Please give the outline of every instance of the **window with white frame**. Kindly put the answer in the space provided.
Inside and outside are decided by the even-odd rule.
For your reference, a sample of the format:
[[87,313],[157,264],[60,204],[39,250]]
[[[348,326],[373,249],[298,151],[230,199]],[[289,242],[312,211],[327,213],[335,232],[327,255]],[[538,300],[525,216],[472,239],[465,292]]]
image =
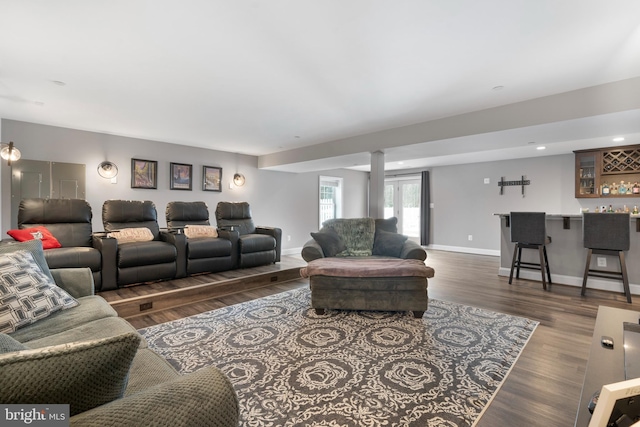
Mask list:
[[342,216],[342,196],[343,178],[338,177],[320,176],[319,183],[319,227],[322,227],[322,223],[328,219],[339,218]]

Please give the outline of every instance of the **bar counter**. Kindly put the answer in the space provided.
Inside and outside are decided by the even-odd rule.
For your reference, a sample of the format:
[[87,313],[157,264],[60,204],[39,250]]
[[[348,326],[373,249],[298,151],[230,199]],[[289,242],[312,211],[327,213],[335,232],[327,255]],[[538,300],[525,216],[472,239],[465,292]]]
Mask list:
[[[551,243],[547,245],[547,250],[551,275],[554,284],[562,284],[581,287],[584,273],[587,251],[583,246],[582,235],[582,214],[551,214],[546,214],[547,220],[546,230],[551,239]],[[631,294],[640,296],[640,237],[640,215],[630,215],[630,249],[625,253],[625,257]],[[500,231],[501,235],[499,275],[509,277],[515,243],[510,242],[509,213],[496,213],[501,222]],[[587,298],[591,289],[598,289],[617,292],[624,294],[622,280],[606,279],[589,276],[587,283]],[[615,271],[620,271],[618,258],[614,256],[600,255],[593,255],[591,265],[592,269]],[[520,278],[541,281],[541,273],[537,270],[521,269]],[[524,249],[522,253],[522,260],[529,262],[539,262],[539,256],[537,251]],[[596,266],[599,258],[606,258],[606,267]],[[578,295],[581,290],[577,289]]]

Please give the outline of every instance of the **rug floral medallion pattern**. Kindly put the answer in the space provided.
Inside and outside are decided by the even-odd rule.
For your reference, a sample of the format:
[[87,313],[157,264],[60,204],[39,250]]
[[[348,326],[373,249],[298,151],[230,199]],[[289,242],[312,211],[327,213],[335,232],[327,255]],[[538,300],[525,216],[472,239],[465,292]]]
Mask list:
[[432,299],[423,319],[415,319],[410,312],[403,313],[329,310],[325,315],[316,315],[310,304],[310,292],[306,289],[290,291],[140,330],[150,345],[182,373],[189,373],[205,366],[216,365],[231,379],[240,401],[241,425],[254,427],[301,426],[348,427],[409,426],[472,426],[503,381],[538,324],[528,319]]

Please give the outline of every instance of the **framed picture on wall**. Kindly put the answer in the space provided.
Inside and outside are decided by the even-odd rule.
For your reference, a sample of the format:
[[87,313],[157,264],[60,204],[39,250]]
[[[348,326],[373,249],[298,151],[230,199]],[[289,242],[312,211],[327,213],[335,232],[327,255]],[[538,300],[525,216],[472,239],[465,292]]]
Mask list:
[[203,166],[203,191],[210,191],[221,192],[222,174],[222,168],[220,167]]
[[139,159],[131,158],[131,188],[152,189],[157,189],[157,161]]
[[192,165],[188,164],[174,163],[170,163],[170,189],[175,190],[192,190]]

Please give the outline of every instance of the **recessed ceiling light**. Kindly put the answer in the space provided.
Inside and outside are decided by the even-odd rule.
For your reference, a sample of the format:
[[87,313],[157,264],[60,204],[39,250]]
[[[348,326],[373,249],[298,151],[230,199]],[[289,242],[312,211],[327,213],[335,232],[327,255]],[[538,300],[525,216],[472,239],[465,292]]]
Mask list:
[[623,137],[617,137],[612,140],[615,142],[621,142],[625,140],[625,138]]
[[52,83],[59,86],[65,86],[66,84],[66,83],[62,81],[52,80]]
[[535,148],[538,150],[544,150],[547,148],[544,146],[539,146]]

